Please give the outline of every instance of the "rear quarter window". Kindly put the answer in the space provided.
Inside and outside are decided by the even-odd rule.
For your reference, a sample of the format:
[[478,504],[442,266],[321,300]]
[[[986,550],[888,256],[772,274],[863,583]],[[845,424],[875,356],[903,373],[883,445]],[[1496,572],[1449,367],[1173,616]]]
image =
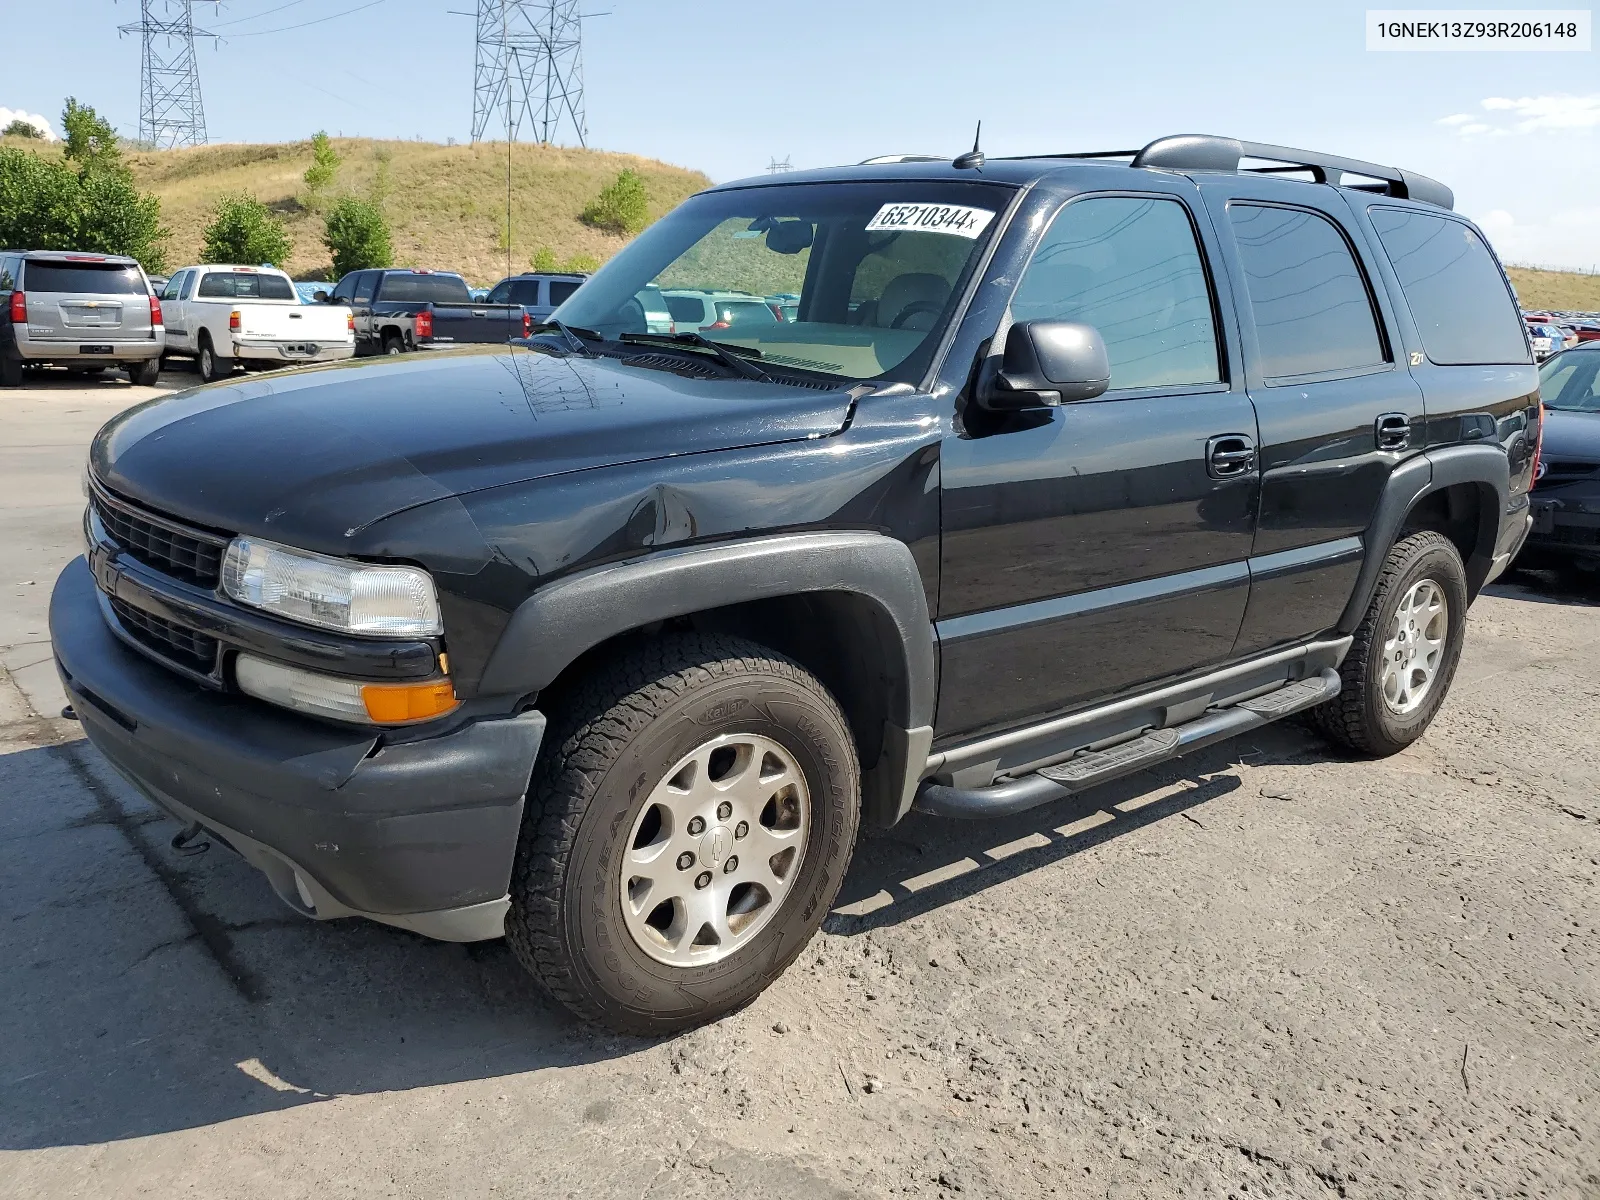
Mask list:
[[575,282],[551,281],[549,284],[550,302],[552,306],[558,306],[563,303],[575,293],[581,285]]
[[75,263],[34,260],[27,261],[24,270],[24,289],[31,292],[58,293],[134,295],[147,294],[147,287],[138,267],[132,265]]
[[1368,210],[1382,246],[1393,267],[1429,359],[1440,365],[1473,365],[1528,362],[1528,352],[1517,308],[1488,246],[1471,227],[1459,221],[1406,209],[1375,205]]

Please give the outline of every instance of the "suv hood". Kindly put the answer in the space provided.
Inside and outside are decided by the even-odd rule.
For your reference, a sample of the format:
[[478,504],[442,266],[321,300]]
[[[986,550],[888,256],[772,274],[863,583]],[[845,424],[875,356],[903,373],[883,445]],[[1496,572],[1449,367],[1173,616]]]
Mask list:
[[1546,463],[1561,460],[1600,464],[1600,412],[1584,412],[1547,408],[1544,414],[1541,456]]
[[694,379],[605,358],[560,358],[519,347],[497,346],[378,359],[250,379],[188,391],[133,407],[104,426],[90,448],[90,468],[109,489],[156,509],[226,533],[252,533],[302,547],[337,552],[348,536],[398,511],[466,492],[603,466],[824,436],[843,429],[854,397],[849,389],[821,390],[738,379]]

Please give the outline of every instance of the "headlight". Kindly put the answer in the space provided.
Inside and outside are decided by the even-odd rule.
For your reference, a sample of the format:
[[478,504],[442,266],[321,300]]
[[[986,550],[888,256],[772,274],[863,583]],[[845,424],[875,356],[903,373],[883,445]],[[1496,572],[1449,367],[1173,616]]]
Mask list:
[[230,543],[222,566],[222,590],[234,600],[305,624],[357,635],[390,637],[438,635],[443,631],[433,579],[424,571],[414,567],[368,565],[294,549],[243,536]]
[[323,675],[240,653],[235,662],[235,679],[241,691],[251,696],[310,715],[363,724],[400,725],[431,719],[454,710],[459,705],[449,679],[400,684],[377,684]]

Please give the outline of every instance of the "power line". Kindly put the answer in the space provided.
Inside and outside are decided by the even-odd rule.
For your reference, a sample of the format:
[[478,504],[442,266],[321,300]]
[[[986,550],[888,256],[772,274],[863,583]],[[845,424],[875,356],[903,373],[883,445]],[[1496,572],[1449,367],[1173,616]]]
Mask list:
[[208,31],[195,28],[192,11],[195,0],[141,0],[140,22],[119,26],[119,33],[140,33],[142,45],[140,125],[140,141],[163,148],[204,144],[208,140],[194,45],[195,36],[212,36]]
[[[259,20],[305,2],[305,0],[288,0],[288,3],[257,13],[220,22],[213,22],[213,26],[217,28],[252,21]],[[224,4],[228,0],[222,0]]]
[[273,34],[300,29],[338,19],[376,6],[386,2],[386,0],[369,0],[369,2],[356,7],[301,23],[272,29],[252,31],[228,35],[233,39]]

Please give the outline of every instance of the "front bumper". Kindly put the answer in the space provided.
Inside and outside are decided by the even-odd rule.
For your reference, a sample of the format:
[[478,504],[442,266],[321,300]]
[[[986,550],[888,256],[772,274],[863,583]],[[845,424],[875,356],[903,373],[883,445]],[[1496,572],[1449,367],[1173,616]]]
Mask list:
[[540,712],[470,722],[437,738],[389,743],[378,731],[336,728],[241,697],[206,689],[146,659],[116,639],[102,617],[93,576],[81,557],[64,569],[51,596],[50,629],[58,672],[88,738],[134,786],[178,821],[199,823],[265,873],[278,895],[296,911],[319,920],[355,914],[445,940],[470,941],[500,937],[526,789],[546,724]]
[[237,340],[233,343],[235,356],[242,362],[252,363],[269,362],[275,365],[294,363],[320,363],[346,360],[355,357],[354,341],[321,342],[307,341],[290,342]]

